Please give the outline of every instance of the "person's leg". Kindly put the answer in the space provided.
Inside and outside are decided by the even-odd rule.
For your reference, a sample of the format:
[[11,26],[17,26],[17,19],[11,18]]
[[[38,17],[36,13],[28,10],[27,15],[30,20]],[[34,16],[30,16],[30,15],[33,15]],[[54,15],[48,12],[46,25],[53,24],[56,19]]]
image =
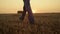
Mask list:
[[28,18],[31,24],[34,24],[34,17],[30,6],[28,6]]
[[19,18],[22,20],[23,20],[26,14],[26,10],[24,5],[23,10],[23,12],[21,17]]

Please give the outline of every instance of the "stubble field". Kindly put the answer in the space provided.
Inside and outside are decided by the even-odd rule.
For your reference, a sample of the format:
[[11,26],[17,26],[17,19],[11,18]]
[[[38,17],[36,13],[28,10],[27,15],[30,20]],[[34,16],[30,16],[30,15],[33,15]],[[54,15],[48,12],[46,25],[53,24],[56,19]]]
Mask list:
[[24,22],[20,22],[19,18],[20,14],[0,14],[0,34],[60,34],[60,13],[36,13],[35,15],[34,13],[35,24],[30,24],[28,19],[28,15],[26,15],[24,20],[22,21]]

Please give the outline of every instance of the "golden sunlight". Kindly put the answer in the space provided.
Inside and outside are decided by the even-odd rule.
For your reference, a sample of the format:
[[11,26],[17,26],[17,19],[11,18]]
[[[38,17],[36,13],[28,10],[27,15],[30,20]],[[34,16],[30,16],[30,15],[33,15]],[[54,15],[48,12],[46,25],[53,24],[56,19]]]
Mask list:
[[[60,0],[30,0],[31,8],[33,13],[48,13],[57,12],[60,13]],[[0,13],[17,13],[18,10],[23,11],[23,6],[24,4],[22,0],[0,0]],[[56,10],[57,10],[58,11],[56,11]]]
[[34,10],[31,11],[34,13],[36,13],[36,11]]

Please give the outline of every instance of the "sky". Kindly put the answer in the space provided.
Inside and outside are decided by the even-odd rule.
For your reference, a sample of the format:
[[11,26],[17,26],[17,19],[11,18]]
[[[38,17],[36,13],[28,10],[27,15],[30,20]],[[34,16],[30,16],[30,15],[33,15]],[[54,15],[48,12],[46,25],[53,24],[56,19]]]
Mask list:
[[[58,12],[59,14],[60,10],[60,0],[30,0],[31,8],[34,14],[35,13],[49,13],[50,11],[50,13],[54,12]],[[17,13],[17,11],[23,11],[23,4],[24,6],[23,0],[0,0],[0,13]]]

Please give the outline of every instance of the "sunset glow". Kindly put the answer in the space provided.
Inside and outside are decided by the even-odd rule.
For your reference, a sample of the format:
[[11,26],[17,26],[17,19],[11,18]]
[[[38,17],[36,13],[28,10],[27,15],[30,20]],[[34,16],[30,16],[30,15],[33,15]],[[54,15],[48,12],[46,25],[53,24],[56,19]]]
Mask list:
[[[31,0],[30,2],[33,13],[46,13],[46,12],[48,13],[51,12],[49,13],[54,12],[58,12],[59,14],[60,10],[60,0]],[[23,7],[24,3],[23,5],[23,0],[0,0],[0,13],[17,13],[18,10],[23,11]]]
[[34,10],[31,11],[34,13],[36,13],[36,11]]

